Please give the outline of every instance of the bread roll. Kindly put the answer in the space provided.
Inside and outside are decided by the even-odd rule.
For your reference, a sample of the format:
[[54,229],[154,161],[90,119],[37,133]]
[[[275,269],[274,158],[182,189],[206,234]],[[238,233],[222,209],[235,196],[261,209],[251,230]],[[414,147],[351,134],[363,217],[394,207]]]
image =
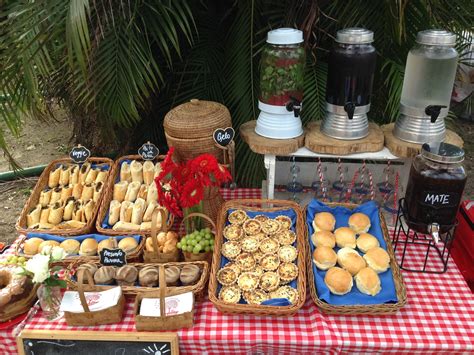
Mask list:
[[144,184],[143,183],[140,187],[137,197],[137,199],[139,198],[145,200],[146,200],[147,196],[147,194],[148,186]]
[[112,200],[110,204],[108,220],[108,224],[111,226],[112,226],[119,221],[120,217],[120,212],[121,204],[120,202],[116,200]]
[[74,255],[79,253],[80,245],[81,243],[78,241],[74,239],[67,239],[62,242],[61,242],[59,246],[69,255]]
[[95,180],[95,181],[96,184],[100,183],[105,184],[106,181],[108,176],[108,171],[106,170],[100,170],[99,168],[99,171]]
[[39,247],[44,241],[43,239],[35,237],[27,239],[26,239],[23,246],[23,250],[24,254],[29,255],[34,255],[38,253],[39,251]]
[[321,212],[316,214],[313,220],[312,224],[315,232],[322,231],[322,230],[327,231],[333,231],[335,227],[336,220],[332,213],[326,212]]
[[62,191],[61,189],[60,201],[65,202],[68,198],[72,196],[73,188],[73,186],[71,185],[65,185],[67,186],[63,186]]
[[139,190],[141,185],[141,183],[137,181],[132,181],[128,186],[127,191],[125,197],[125,201],[128,201],[133,202],[137,199]]
[[91,169],[91,167],[90,163],[86,162],[81,165],[79,172],[79,177],[78,182],[80,182],[84,184],[88,174]]
[[93,256],[97,255],[98,244],[97,241],[93,238],[87,238],[82,241],[79,252],[79,255],[84,256]]
[[85,221],[88,222],[92,220],[93,218],[94,210],[95,206],[95,202],[93,200],[89,200],[84,206],[84,213]]
[[51,207],[43,207],[41,211],[40,218],[40,219],[39,223],[43,224],[48,223],[49,214],[51,209],[49,208]]
[[154,169],[155,167],[152,161],[145,161],[143,164],[143,180],[146,185],[149,185],[153,183],[154,179]]
[[378,275],[374,270],[369,267],[365,267],[358,272],[354,279],[355,279],[356,285],[360,292],[368,295],[373,296],[377,295],[381,290],[381,283],[380,279]]
[[158,193],[157,188],[155,183],[153,183],[148,187],[146,200],[147,204],[149,204],[158,200]]
[[338,267],[332,267],[327,271],[325,276],[324,281],[328,288],[329,288],[330,292],[336,295],[343,295],[347,293],[352,289],[353,283],[353,279],[350,273],[343,269]]
[[342,248],[345,247],[349,247],[355,249],[356,247],[356,236],[355,232],[351,229],[347,227],[341,227],[337,229],[336,229],[334,233],[336,239],[336,243],[338,247]]
[[367,252],[363,257],[367,263],[367,267],[368,266],[378,273],[385,272],[389,268],[390,264],[390,259],[389,255],[383,248],[379,247],[374,247],[367,251]]
[[77,221],[82,221],[83,217],[84,211],[83,212],[82,202],[78,200],[77,199],[74,203],[73,213],[72,218],[72,220]]
[[130,223],[131,221],[132,214],[133,208],[133,203],[129,201],[124,201],[121,203],[120,214],[120,218],[119,218],[121,222],[125,222]]
[[79,181],[79,173],[80,169],[78,165],[73,165],[71,169],[70,178],[70,184],[74,185],[78,183]]
[[368,216],[362,213],[355,213],[350,216],[350,217],[348,221],[348,224],[350,228],[354,230],[357,234],[361,233],[365,233],[369,231],[371,224],[370,220]]
[[94,282],[97,284],[103,284],[107,285],[112,284],[114,283],[116,274],[116,267],[112,266],[101,266],[94,274]]
[[169,266],[165,268],[165,277],[167,286],[176,286],[180,278],[180,271],[179,267],[175,266]]
[[100,170],[95,168],[91,168],[87,174],[86,179],[85,177],[85,182],[86,184],[90,184],[94,183]]
[[[77,270],[76,268],[76,275],[78,280],[78,278],[80,273],[85,272],[83,271],[88,270],[92,276],[93,277],[95,273],[98,269],[96,265],[92,263],[86,263],[78,266]],[[84,282],[86,282],[87,278],[85,277],[83,277]],[[79,282],[79,280],[76,281]]]
[[118,246],[116,238],[110,237],[112,238],[105,239],[99,242],[97,248],[97,253],[99,254],[104,248],[111,249],[117,249]]
[[59,166],[52,170],[49,175],[48,180],[48,187],[50,188],[54,188],[58,186],[59,184],[60,176],[62,168],[62,165],[59,165]]
[[131,162],[130,167],[132,179],[132,182],[139,182],[140,184],[140,186],[143,182],[143,164],[138,161],[135,160]]
[[152,215],[155,209],[159,206],[158,202],[154,201],[150,202],[152,203],[149,203],[144,213],[143,218],[143,222],[151,222],[152,218]]
[[78,183],[74,185],[73,186],[72,196],[77,200],[79,200],[81,198],[83,189],[83,185],[82,183]]
[[180,276],[180,280],[183,286],[191,285],[197,282],[199,278],[201,273],[201,269],[196,265],[192,264],[187,264],[181,268]]
[[131,223],[138,225],[142,223],[143,216],[145,208],[145,200],[138,198],[134,204],[133,207],[132,212]]
[[85,203],[93,198],[94,192],[94,188],[92,184],[85,184],[83,187],[82,193],[80,199]]
[[145,287],[155,287],[158,285],[159,279],[159,272],[157,268],[153,266],[144,266],[139,272],[139,282],[140,286]]
[[158,176],[162,171],[162,169],[161,162],[157,162],[155,165],[154,172],[154,178],[158,177]]
[[326,246],[330,248],[334,248],[336,244],[336,240],[334,235],[332,232],[326,231],[320,231],[312,234],[311,238],[312,242],[315,247],[324,246]]
[[118,231],[139,231],[140,229],[140,225],[138,225],[128,222],[118,221],[113,227],[112,229]]
[[377,247],[380,245],[378,239],[372,235],[367,233],[363,233],[358,236],[356,243],[358,249],[365,253],[372,248]]
[[72,219],[74,208],[74,203],[75,201],[73,197],[70,197],[65,203],[64,211],[63,215],[63,219],[64,221],[68,221]]
[[69,184],[70,179],[70,175],[72,167],[73,166],[63,166],[61,169],[60,173],[59,184],[64,186]]
[[94,187],[93,200],[96,204],[99,201],[101,194],[103,186],[103,183],[101,182],[97,183],[96,183]]
[[126,237],[122,239],[121,239],[118,244],[118,248],[122,249],[126,254],[129,254],[131,252],[135,251],[138,246],[138,244],[134,237]]
[[121,285],[125,285],[129,286],[134,285],[138,277],[138,269],[134,266],[128,265],[124,265],[116,270],[115,279],[116,279],[118,284]]
[[41,253],[45,247],[50,246],[52,248],[60,245],[60,243],[54,240],[46,240],[44,241],[38,245],[38,253]]
[[39,199],[39,204],[41,204],[43,208],[49,205],[52,193],[52,189],[47,189],[49,190],[45,190],[41,191]]
[[63,205],[61,203],[57,202],[52,206],[48,216],[48,223],[52,224],[53,225],[57,225],[62,222],[63,219],[64,209]]
[[27,215],[27,227],[30,228],[34,225],[39,223],[42,209],[42,206],[43,205],[39,204]]
[[313,255],[313,261],[319,270],[326,270],[336,265],[337,260],[337,256],[333,249],[327,246],[319,246],[314,250]]
[[131,173],[130,169],[130,165],[128,162],[124,162],[121,164],[120,175],[120,181],[123,181],[128,183],[132,181]]
[[125,198],[128,188],[129,183],[126,181],[120,181],[114,185],[113,194],[113,200],[118,200],[116,201],[122,202],[126,199]]
[[74,220],[70,220],[62,223],[64,225],[68,228],[77,229],[83,228],[84,227],[86,223]]
[[50,205],[52,205],[56,203],[57,202],[61,201],[61,193],[63,188],[59,186],[53,189],[50,201]]
[[351,248],[345,247],[340,249],[337,253],[337,260],[339,265],[353,276],[357,274],[360,270],[366,267],[366,263],[364,259],[360,256],[358,252]]

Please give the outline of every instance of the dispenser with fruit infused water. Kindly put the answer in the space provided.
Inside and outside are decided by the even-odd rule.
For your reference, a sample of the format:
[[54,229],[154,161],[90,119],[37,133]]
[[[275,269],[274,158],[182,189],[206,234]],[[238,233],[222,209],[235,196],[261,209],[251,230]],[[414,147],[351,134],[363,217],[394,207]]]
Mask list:
[[394,131],[394,136],[404,141],[421,144],[427,142],[443,141],[446,134],[445,124],[444,120],[448,113],[457,65],[458,53],[454,47],[456,39],[454,34],[444,30],[425,30],[417,33],[416,44],[410,51],[407,58],[400,105],[400,114],[395,124]]

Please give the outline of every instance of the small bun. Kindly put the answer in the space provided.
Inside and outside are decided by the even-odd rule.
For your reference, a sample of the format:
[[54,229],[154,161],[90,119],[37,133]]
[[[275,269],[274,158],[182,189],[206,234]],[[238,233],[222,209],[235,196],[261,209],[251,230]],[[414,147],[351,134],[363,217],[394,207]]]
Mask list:
[[378,239],[372,235],[368,233],[363,233],[358,236],[356,243],[358,249],[364,253],[365,253],[372,248],[377,247],[380,245]]
[[60,245],[60,243],[54,240],[48,240],[44,241],[39,244],[37,252],[40,253],[41,253],[43,249],[47,246],[55,247]]
[[117,247],[117,242],[115,238],[111,237],[111,238],[106,239],[99,242],[97,248],[97,252],[99,253],[105,248],[110,250],[111,249],[116,249]]
[[380,292],[381,288],[381,282],[379,277],[377,273],[372,269],[368,267],[365,267],[358,272],[354,279],[355,279],[356,285],[360,292],[371,296],[375,296]]
[[336,221],[334,216],[331,213],[327,212],[321,212],[316,214],[312,223],[315,232],[322,231],[322,230],[327,231],[332,231],[334,230]]
[[118,248],[122,249],[126,254],[130,253],[131,252],[137,248],[138,244],[134,237],[126,237],[122,239],[121,239],[118,244]]
[[79,254],[80,242],[74,239],[68,239],[61,242],[59,246],[68,254],[71,255]]
[[356,275],[360,270],[366,267],[366,263],[364,259],[360,256],[358,252],[351,248],[346,247],[339,249],[337,256],[338,264],[352,275]]
[[337,246],[341,248],[347,247],[355,249],[356,247],[356,235],[354,231],[350,228],[346,227],[339,227],[334,233],[335,237]]
[[333,233],[329,231],[319,231],[312,234],[311,238],[312,242],[315,247],[324,246],[331,247],[329,248],[334,248],[336,244],[336,242],[335,237]]
[[336,265],[337,259],[337,255],[332,248],[325,246],[319,246],[314,250],[313,255],[313,261],[320,270],[326,270]]
[[389,267],[390,262],[390,258],[387,252],[383,248],[379,247],[376,247],[369,250],[363,257],[366,261],[368,266],[378,273],[385,272]]
[[29,255],[34,255],[38,253],[39,251],[39,247],[44,241],[43,239],[35,237],[27,239],[26,240],[23,247],[24,254]]
[[347,293],[352,289],[353,283],[353,279],[350,273],[343,269],[338,267],[331,267],[327,272],[325,276],[324,281],[327,286],[331,292],[336,295],[343,295]]
[[371,226],[371,224],[370,220],[368,216],[362,213],[355,213],[350,216],[350,217],[348,221],[348,226],[352,229],[357,233],[364,233],[368,232]]
[[79,252],[79,255],[84,256],[93,256],[97,255],[97,251],[98,245],[97,241],[93,238],[87,238],[82,241]]

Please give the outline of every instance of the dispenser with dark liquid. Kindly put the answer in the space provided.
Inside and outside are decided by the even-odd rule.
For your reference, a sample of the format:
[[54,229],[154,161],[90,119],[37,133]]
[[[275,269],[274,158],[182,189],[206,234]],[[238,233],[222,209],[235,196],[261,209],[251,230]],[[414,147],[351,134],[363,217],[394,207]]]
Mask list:
[[362,28],[347,28],[337,32],[336,42],[330,52],[328,74],[326,90],[326,114],[321,127],[322,132],[326,135],[335,138],[349,140],[362,138],[368,135],[368,125],[367,114],[370,109],[370,102],[376,62],[376,50],[371,44],[373,40],[373,32]]

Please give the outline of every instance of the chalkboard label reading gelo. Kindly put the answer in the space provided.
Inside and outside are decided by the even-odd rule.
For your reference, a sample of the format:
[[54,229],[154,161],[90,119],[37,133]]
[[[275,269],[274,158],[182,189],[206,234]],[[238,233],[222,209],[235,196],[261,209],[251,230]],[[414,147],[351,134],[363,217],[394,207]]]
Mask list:
[[233,128],[232,127],[228,127],[224,129],[216,129],[213,134],[213,138],[215,142],[219,145],[223,147],[225,147],[231,143],[234,138],[235,134],[235,132]]
[[153,143],[147,142],[140,147],[138,151],[139,155],[145,160],[154,160],[159,154],[159,150]]
[[109,249],[105,248],[100,251],[100,263],[105,266],[115,266],[120,267],[127,264],[126,259],[126,253],[121,249]]
[[69,156],[74,163],[84,163],[91,155],[91,154],[90,150],[83,146],[79,145],[75,147],[74,147],[69,154]]

